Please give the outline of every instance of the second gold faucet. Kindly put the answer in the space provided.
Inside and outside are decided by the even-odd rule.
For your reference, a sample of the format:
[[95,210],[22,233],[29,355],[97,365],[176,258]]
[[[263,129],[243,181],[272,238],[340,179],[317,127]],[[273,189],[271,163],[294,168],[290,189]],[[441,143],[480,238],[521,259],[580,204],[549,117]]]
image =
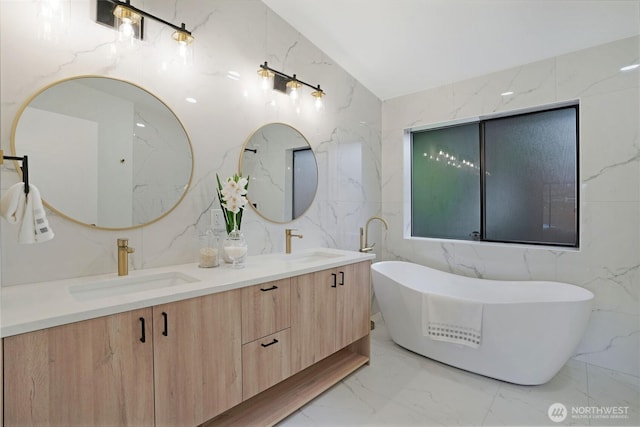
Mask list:
[[118,256],[118,276],[124,276],[128,275],[128,255],[134,252],[136,250],[133,248],[128,246],[128,238],[117,238]]
[[286,228],[285,233],[285,239],[286,253],[289,254],[291,253],[291,239],[292,237],[303,238],[303,234],[297,234],[291,233],[296,230]]

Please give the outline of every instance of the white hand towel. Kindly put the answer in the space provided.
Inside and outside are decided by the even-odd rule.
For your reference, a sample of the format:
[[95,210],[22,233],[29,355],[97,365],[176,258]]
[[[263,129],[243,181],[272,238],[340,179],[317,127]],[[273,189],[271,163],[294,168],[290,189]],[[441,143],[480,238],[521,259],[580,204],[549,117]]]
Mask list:
[[434,340],[445,341],[464,345],[475,348],[479,348],[481,341],[483,304],[432,294],[423,294],[422,308],[423,334]]
[[39,190],[33,185],[29,185],[30,193],[24,194],[24,183],[20,182],[9,188],[5,194],[0,200],[0,215],[13,225],[19,223],[18,242],[27,244],[44,242],[53,238],[54,234],[48,223]]
[[24,215],[19,229],[18,238],[19,243],[27,244],[44,242],[50,240],[54,237],[54,233],[49,225],[39,191],[36,186],[29,184],[30,191],[26,196],[26,205]]
[[0,215],[11,224],[15,224],[22,220],[26,205],[26,196],[24,192],[24,183],[20,182],[11,186],[0,200]]

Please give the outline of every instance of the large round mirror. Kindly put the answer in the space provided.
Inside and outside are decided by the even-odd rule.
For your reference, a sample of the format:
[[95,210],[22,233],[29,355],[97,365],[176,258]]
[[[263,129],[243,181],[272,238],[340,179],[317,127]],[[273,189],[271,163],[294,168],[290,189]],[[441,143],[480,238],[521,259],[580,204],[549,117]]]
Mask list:
[[38,188],[46,205],[60,215],[80,224],[103,229],[128,229],[151,223],[163,217],[176,207],[186,193],[190,184],[193,170],[193,153],[189,138],[182,124],[168,106],[146,90],[125,81],[100,76],[81,76],[57,82],[42,89],[24,104],[17,116],[12,129],[11,145],[14,155],[29,155],[29,181]]
[[242,175],[250,179],[247,197],[250,204],[259,215],[268,220],[279,223],[287,223],[303,215],[313,202],[317,190],[318,176],[316,159],[309,143],[301,133],[289,125],[281,123],[270,123],[259,128],[246,141],[241,152],[239,170]]

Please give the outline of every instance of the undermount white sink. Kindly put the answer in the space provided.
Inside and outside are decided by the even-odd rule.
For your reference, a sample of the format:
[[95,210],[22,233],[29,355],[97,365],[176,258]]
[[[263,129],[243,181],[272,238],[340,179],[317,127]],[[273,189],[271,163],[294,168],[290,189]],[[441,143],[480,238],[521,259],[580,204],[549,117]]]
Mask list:
[[285,261],[289,262],[302,263],[309,263],[319,261],[325,261],[333,258],[337,258],[343,256],[342,254],[332,252],[328,251],[316,250],[311,252],[307,252],[288,254],[285,255]]
[[69,288],[70,294],[80,300],[89,300],[115,296],[138,292],[170,287],[198,281],[198,280],[188,275],[178,272],[167,272],[150,275],[136,276],[128,276],[74,285]]

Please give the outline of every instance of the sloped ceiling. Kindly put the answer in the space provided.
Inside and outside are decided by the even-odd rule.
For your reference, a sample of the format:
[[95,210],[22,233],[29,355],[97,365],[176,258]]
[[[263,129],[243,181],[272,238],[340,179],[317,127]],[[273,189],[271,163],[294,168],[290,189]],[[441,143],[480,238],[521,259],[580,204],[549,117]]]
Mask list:
[[577,50],[640,34],[640,1],[599,0],[595,1],[569,0],[263,0],[264,3],[317,46],[382,100],[387,99]]

